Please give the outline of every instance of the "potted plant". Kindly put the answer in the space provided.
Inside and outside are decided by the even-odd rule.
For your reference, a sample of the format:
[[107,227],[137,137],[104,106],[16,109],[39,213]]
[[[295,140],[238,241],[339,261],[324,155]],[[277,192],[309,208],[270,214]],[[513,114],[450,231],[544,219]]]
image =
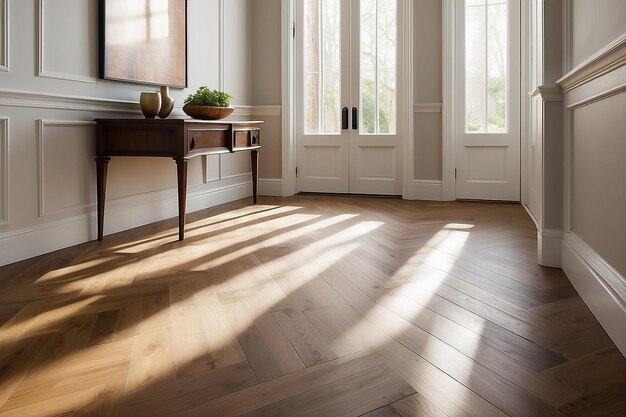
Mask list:
[[183,110],[186,114],[193,118],[207,120],[216,120],[224,118],[228,116],[235,110],[234,107],[230,107],[231,95],[223,91],[215,90],[211,90],[205,86],[201,86],[195,93],[188,96],[184,103]]

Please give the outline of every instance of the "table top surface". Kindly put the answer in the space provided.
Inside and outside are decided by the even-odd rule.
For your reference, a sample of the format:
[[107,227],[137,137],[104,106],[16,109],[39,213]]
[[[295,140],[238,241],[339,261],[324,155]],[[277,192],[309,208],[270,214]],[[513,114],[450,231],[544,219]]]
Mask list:
[[237,125],[260,124],[264,123],[263,121],[249,120],[228,120],[224,119],[218,120],[203,120],[187,118],[150,119],[140,118],[124,118],[112,119],[98,118],[94,120],[100,124],[117,124],[124,123],[141,124],[152,125],[156,124],[167,125],[201,124],[226,125]]

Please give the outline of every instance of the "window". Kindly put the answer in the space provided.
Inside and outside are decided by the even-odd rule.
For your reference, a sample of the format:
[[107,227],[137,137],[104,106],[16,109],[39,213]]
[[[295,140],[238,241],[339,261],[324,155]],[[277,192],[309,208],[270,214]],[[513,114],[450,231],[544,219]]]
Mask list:
[[466,104],[465,117],[466,133],[507,133],[508,83],[508,0],[465,0],[465,78]]
[[305,101],[305,134],[338,134],[341,129],[341,9],[340,0],[305,0],[305,43],[304,47],[305,55],[304,59],[305,77],[304,89]]
[[360,100],[361,118],[360,129],[362,134],[395,134],[397,122],[397,93],[396,89],[397,59],[397,0],[360,0],[360,29]]

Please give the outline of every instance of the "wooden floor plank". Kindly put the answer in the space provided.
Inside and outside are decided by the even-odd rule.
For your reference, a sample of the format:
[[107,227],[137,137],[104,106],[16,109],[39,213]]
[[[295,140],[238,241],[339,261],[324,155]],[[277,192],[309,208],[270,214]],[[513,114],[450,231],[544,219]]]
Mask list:
[[273,312],[273,316],[298,353],[304,364],[308,367],[337,358],[337,355],[331,347],[331,345],[312,324],[302,312],[291,309],[287,309]]
[[449,417],[429,401],[418,393],[417,393],[392,404],[391,406],[401,417],[412,417],[416,416],[427,417]]
[[171,219],[0,268],[0,415],[231,416],[250,415],[405,417],[620,417],[626,405],[626,362],[560,270],[540,267],[536,262],[536,228],[520,205],[473,202],[413,202],[396,199],[341,196],[303,195],[287,198],[263,198],[257,207],[242,200],[188,215],[186,241],[177,241],[177,220]]
[[370,351],[364,351],[305,369],[299,372],[286,375],[256,386],[239,391],[201,405],[191,410],[180,413],[179,416],[203,416],[214,415],[224,417],[239,416],[276,403],[314,389],[321,387],[384,364],[384,358],[376,352]]
[[299,417],[356,417],[413,394],[416,391],[391,368],[386,363],[343,379],[306,392],[275,404],[246,414],[246,417],[290,416]]
[[305,368],[304,364],[291,344],[282,331],[271,313],[265,313],[254,319],[248,319],[246,313],[248,304],[238,302],[223,304],[227,317],[237,335],[245,354],[259,381],[264,382]]

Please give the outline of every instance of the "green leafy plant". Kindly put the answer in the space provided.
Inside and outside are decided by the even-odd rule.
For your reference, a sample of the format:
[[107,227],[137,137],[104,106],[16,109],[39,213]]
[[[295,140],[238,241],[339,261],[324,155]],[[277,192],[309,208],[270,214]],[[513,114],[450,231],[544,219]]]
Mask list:
[[229,107],[232,96],[224,91],[212,90],[205,86],[201,86],[195,93],[188,96],[184,103],[185,105],[198,106]]

